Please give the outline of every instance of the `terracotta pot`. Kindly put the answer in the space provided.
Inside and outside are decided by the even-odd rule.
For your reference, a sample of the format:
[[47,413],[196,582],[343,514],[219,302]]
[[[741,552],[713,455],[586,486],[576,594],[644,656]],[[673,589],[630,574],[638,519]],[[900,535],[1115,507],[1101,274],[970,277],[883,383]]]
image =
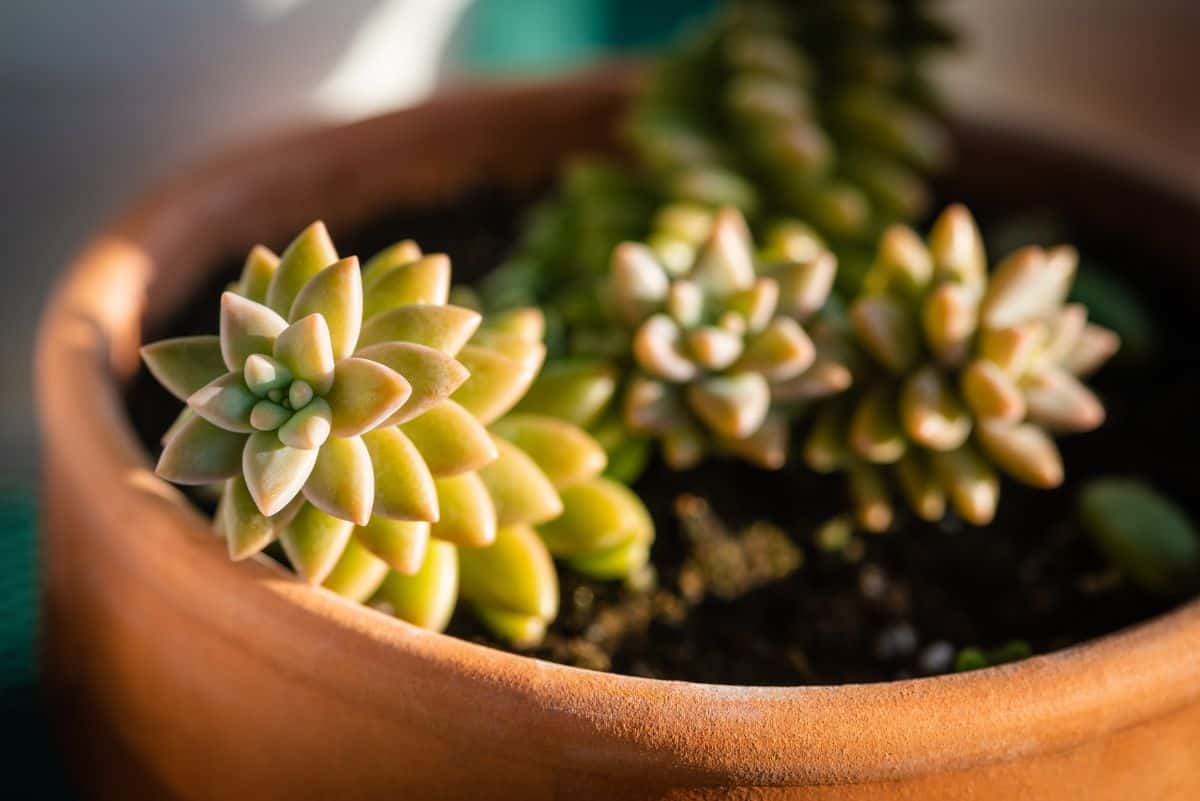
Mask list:
[[[705,798],[718,797],[826,799],[1196,799],[1200,788],[1200,602],[1088,645],[995,669],[929,679],[855,686],[783,688],[729,687],[637,679],[550,664],[426,632],[298,582],[266,559],[234,565],[200,513],[151,473],[151,460],[132,432],[121,401],[122,383],[134,370],[142,320],[179,308],[212,264],[263,239],[277,241],[318,216],[344,231],[386,205],[445,197],[482,180],[518,183],[542,180],[567,150],[606,145],[627,80],[595,75],[544,86],[485,88],[447,95],[420,108],[341,128],[282,137],[208,166],[171,186],[101,233],[81,255],[46,311],[37,362],[45,473],[45,669],[63,732],[83,783],[99,798],[257,799],[477,798]],[[1178,256],[1195,255],[1200,208],[1078,158],[994,134],[966,131],[963,180],[976,194],[1027,192],[1098,222],[1117,221]]]

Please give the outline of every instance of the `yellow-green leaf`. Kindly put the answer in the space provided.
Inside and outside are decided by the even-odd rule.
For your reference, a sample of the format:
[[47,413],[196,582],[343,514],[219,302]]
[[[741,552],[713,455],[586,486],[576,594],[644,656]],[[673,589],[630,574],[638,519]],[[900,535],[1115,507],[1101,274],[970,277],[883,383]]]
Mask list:
[[301,289],[292,305],[288,320],[295,321],[311,314],[320,314],[325,320],[329,330],[334,358],[338,360],[352,355],[357,344],[363,318],[363,295],[359,265],[356,256],[341,260],[324,269],[308,281]]
[[469,548],[483,547],[495,540],[497,526],[495,509],[486,486],[474,471],[458,475],[435,479],[440,510],[439,520],[432,527],[432,536]]
[[362,438],[368,450],[375,474],[375,515],[397,520],[436,521],[439,515],[436,487],[429,469],[416,447],[407,436],[394,426],[385,426],[365,434]]
[[220,322],[220,342],[223,359],[229,372],[241,372],[247,357],[255,354],[272,355],[275,340],[287,327],[287,321],[268,307],[258,304],[232,292],[224,292],[221,299]]
[[405,377],[381,363],[363,358],[351,357],[337,363],[334,381],[325,398],[332,410],[332,436],[337,437],[349,437],[369,431],[380,425],[402,407],[412,393],[412,387]]
[[372,346],[361,350],[357,356],[385,365],[406,378],[412,388],[412,393],[405,404],[398,409],[387,421],[390,426],[414,419],[450,396],[468,377],[468,371],[462,364],[438,350],[414,343],[391,342]]
[[389,573],[378,591],[369,602],[372,607],[423,628],[438,631],[444,630],[452,615],[458,598],[458,553],[455,545],[434,540],[430,544],[424,563],[418,572],[410,576],[402,575],[396,572]]
[[471,414],[453,401],[446,400],[418,417],[403,424],[400,428],[412,441],[435,477],[450,476],[478,469],[496,458],[497,450],[486,430]]
[[324,223],[319,221],[313,223],[298,235],[284,251],[280,258],[280,262],[268,288],[266,304],[280,315],[288,315],[296,297],[304,285],[322,270],[338,260],[338,255]]
[[378,590],[389,571],[387,563],[375,556],[351,538],[348,542],[338,562],[323,582],[324,587],[353,601],[360,603],[364,602]]
[[331,437],[320,447],[315,464],[303,489],[304,495],[311,503],[327,513],[359,525],[366,525],[371,516],[375,493],[373,468],[368,450],[361,437],[353,436],[347,438]]
[[331,572],[344,551],[354,528],[354,524],[326,513],[309,503],[302,506],[293,519],[279,530],[278,536],[290,563],[300,577],[312,585],[320,584]]
[[452,357],[475,335],[482,318],[477,312],[460,306],[419,304],[399,307],[381,313],[368,319],[363,327],[359,342],[360,348],[387,342],[408,342],[432,348]]
[[562,504],[553,484],[532,459],[521,450],[501,437],[492,436],[499,455],[497,459],[477,471],[492,499],[499,526],[542,523],[555,517],[562,511]]
[[580,427],[566,421],[542,415],[522,414],[510,414],[493,423],[491,431],[512,443],[530,457],[558,489],[563,489],[597,476],[606,468],[606,452],[595,439]]
[[197,390],[230,371],[224,361],[219,337],[210,335],[182,337],[164,340],[141,347],[140,353],[149,371],[174,396],[185,402]]
[[279,512],[293,500],[300,492],[313,470],[319,452],[315,449],[296,449],[283,444],[274,432],[257,432],[244,439],[245,444],[242,457],[242,468],[249,491],[261,513],[269,517]]
[[418,571],[424,562],[430,542],[431,528],[429,522],[392,520],[375,514],[366,526],[355,529],[355,537],[359,543],[398,572],[405,575],[411,575]]
[[216,483],[236,475],[242,468],[242,452],[247,440],[247,435],[224,430],[196,415],[178,424],[174,433],[166,443],[155,470],[160,477],[177,484],[194,485]]

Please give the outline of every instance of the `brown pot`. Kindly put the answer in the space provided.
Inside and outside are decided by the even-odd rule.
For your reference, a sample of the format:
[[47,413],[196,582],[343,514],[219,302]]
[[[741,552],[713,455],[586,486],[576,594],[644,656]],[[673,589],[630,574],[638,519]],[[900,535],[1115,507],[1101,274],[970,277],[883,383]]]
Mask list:
[[[278,241],[318,216],[345,231],[384,206],[443,198],[481,180],[521,183],[543,180],[566,151],[606,145],[628,81],[608,74],[525,88],[501,87],[461,91],[417,108],[346,127],[278,138],[197,171],[149,200],[95,238],[63,282],[45,316],[36,365],[45,467],[45,669],[64,734],[83,783],[99,798],[209,799],[540,798],[711,798],[731,793],[738,798],[861,799],[1200,799],[1200,602],[1082,647],[968,674],[872,685],[784,688],[727,687],[631,678],[549,664],[421,630],[302,583],[266,559],[234,565],[204,519],[175,489],[157,479],[121,405],[122,384],[134,370],[142,320],[178,309],[212,264],[261,240]],[[968,131],[963,138],[964,181],[977,194],[1027,193],[1096,221],[1134,226],[1150,243],[1200,264],[1194,241],[1200,208],[1081,159],[999,135]]]

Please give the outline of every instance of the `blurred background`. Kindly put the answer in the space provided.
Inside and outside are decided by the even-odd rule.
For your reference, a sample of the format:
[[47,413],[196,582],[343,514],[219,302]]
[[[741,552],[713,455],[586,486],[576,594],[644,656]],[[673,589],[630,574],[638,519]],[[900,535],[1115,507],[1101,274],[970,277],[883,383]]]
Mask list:
[[[0,232],[3,254],[0,294],[0,444],[6,457],[0,463],[0,684],[7,702],[32,710],[36,483],[37,445],[29,372],[39,310],[53,283],[89,234],[146,189],[215,150],[281,126],[358,118],[418,102],[433,91],[460,81],[501,76],[533,76],[582,67],[614,53],[651,47],[715,4],[710,0],[142,0],[4,0],[0,5],[0,170],[6,189]],[[1200,4],[1194,0],[944,0],[945,11],[965,35],[966,47],[941,69],[949,107],[962,114],[1035,130],[1111,157],[1200,196],[1200,111],[1195,80],[1200,71]]]

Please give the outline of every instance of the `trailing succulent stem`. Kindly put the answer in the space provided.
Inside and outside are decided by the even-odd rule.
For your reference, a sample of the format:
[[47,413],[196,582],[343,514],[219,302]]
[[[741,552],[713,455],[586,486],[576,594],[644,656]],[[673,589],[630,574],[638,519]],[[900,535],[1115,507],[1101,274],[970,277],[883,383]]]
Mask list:
[[[386,249],[360,268],[355,257],[340,259],[323,225],[315,223],[278,256],[259,246],[250,253],[241,277],[222,297],[220,336],[179,338],[146,346],[142,353],[150,371],[188,406],[166,435],[157,473],[182,484],[224,484],[215,521],[234,559],[244,559],[278,540],[299,576],[361,601],[382,593],[396,613],[424,626],[443,627],[460,594],[500,636],[523,642],[536,641],[556,612],[557,581],[550,552],[534,528],[570,514],[572,507],[560,494],[595,479],[605,466],[605,451],[581,429],[554,418],[509,414],[537,376],[545,356],[543,315],[536,309],[516,309],[485,320],[474,310],[449,304],[450,260],[407,241]],[[619,515],[643,509],[635,497],[623,497],[600,504],[586,514],[611,514],[616,531],[595,523],[585,534],[595,540],[597,530],[623,544],[635,536],[643,552],[653,537],[652,526],[632,533]],[[556,529],[555,547],[591,553],[593,549],[576,541],[578,524]]]

